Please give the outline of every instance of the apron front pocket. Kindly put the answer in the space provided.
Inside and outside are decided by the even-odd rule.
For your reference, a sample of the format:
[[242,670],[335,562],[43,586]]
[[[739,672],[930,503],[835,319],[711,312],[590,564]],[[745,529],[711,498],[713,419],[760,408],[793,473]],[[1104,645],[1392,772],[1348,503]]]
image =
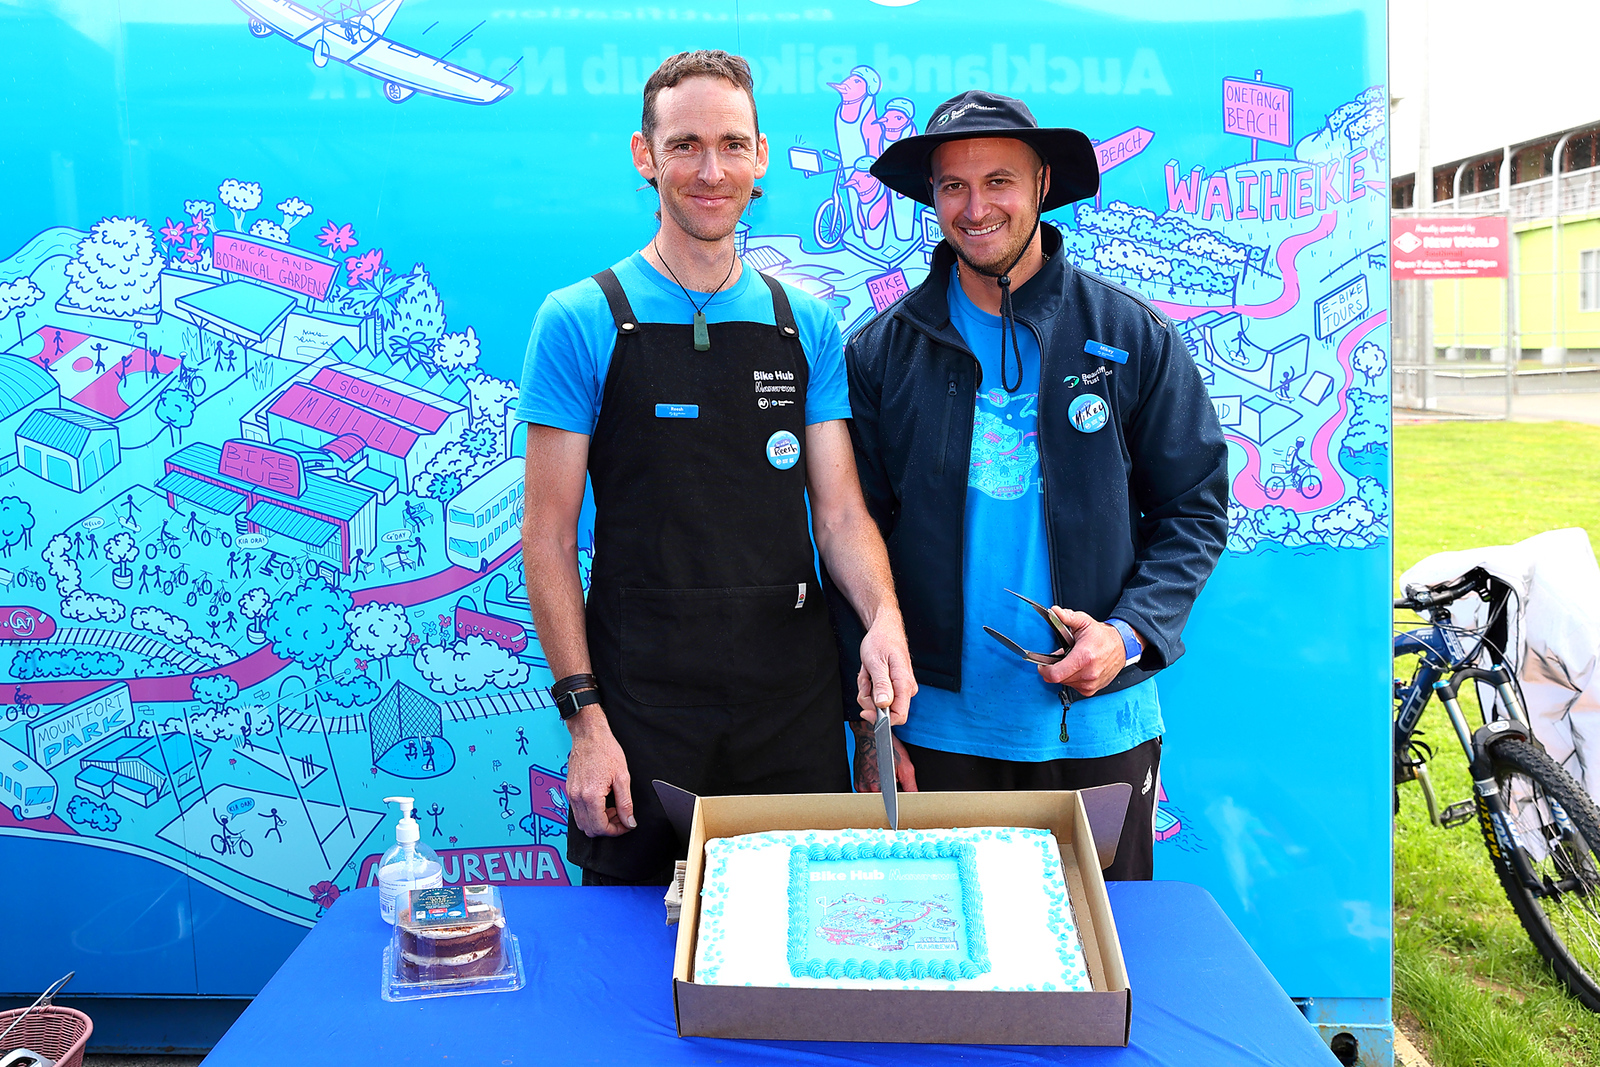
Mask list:
[[833,649],[817,586],[808,583],[805,597],[799,584],[703,589],[621,589],[620,664],[623,687],[633,699],[647,705],[674,707],[739,705],[799,695],[815,680],[822,656]]

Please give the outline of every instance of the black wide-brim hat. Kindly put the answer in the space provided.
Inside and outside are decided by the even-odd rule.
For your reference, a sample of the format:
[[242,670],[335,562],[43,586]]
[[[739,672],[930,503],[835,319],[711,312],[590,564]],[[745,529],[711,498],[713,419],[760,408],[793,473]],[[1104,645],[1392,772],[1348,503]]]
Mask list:
[[871,174],[890,189],[922,204],[933,205],[930,158],[935,148],[949,141],[980,138],[1013,138],[1033,146],[1050,168],[1050,187],[1041,205],[1041,212],[1096,195],[1099,189],[1099,170],[1093,146],[1084,132],[1069,128],[1041,128],[1027,106],[1021,100],[974,89],[942,103],[931,116],[925,133],[898,141],[887,147],[871,168]]

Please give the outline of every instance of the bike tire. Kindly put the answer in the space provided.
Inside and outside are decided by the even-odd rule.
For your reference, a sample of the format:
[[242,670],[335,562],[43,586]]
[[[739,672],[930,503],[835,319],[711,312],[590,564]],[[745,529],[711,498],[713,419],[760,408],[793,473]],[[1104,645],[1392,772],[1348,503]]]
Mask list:
[[[1501,801],[1524,840],[1534,836],[1546,842],[1546,855],[1532,866],[1549,890],[1541,896],[1522,883],[1508,859],[1502,858],[1482,797],[1476,797],[1480,826],[1504,891],[1531,941],[1572,995],[1591,1011],[1600,1012],[1600,850],[1600,812],[1579,784],[1540,748],[1529,742],[1506,738],[1491,747],[1491,764],[1500,788]],[[1554,799],[1567,814],[1569,829],[1563,830],[1538,798]],[[1554,890],[1553,881],[1570,879],[1577,888]]]
[[1276,500],[1281,498],[1286,488],[1286,484],[1283,478],[1274,476],[1267,479],[1263,486],[1264,493],[1269,500]]
[[213,851],[220,855],[226,855],[228,850],[225,841],[221,834],[211,836],[210,841],[210,845]]
[[238,845],[238,850],[241,855],[246,858],[251,858],[253,855],[253,848],[248,841],[241,838]]
[[1321,494],[1323,486],[1321,481],[1318,477],[1308,475],[1300,483],[1300,493],[1304,499],[1309,500],[1314,499]]
[[814,218],[813,235],[822,249],[827,250],[837,247],[842,241],[846,226],[837,199],[830,198],[821,204]]

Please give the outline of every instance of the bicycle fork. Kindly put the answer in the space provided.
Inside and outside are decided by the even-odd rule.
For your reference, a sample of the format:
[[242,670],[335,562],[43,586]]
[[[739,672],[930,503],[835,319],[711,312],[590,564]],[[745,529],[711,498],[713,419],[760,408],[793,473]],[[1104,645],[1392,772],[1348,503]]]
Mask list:
[[[1434,688],[1445,709],[1469,763],[1469,770],[1478,802],[1476,806],[1489,849],[1496,860],[1510,867],[1524,887],[1542,895],[1548,889],[1535,869],[1515,822],[1507,810],[1493,771],[1490,750],[1495,743],[1508,738],[1531,742],[1532,736],[1525,714],[1506,670],[1498,664],[1493,669],[1461,668],[1449,679],[1434,683]],[[1490,721],[1475,731],[1471,730],[1458,701],[1459,682],[1476,679],[1493,685],[1510,718]]]

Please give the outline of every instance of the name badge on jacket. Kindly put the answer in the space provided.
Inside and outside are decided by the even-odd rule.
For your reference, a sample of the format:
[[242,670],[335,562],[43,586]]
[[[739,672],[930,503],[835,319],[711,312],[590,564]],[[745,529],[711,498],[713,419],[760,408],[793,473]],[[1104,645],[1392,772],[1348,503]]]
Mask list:
[[1084,349],[1086,354],[1096,357],[1109,360],[1119,364],[1126,364],[1128,359],[1128,353],[1125,351],[1096,340],[1091,339],[1086,341]]

